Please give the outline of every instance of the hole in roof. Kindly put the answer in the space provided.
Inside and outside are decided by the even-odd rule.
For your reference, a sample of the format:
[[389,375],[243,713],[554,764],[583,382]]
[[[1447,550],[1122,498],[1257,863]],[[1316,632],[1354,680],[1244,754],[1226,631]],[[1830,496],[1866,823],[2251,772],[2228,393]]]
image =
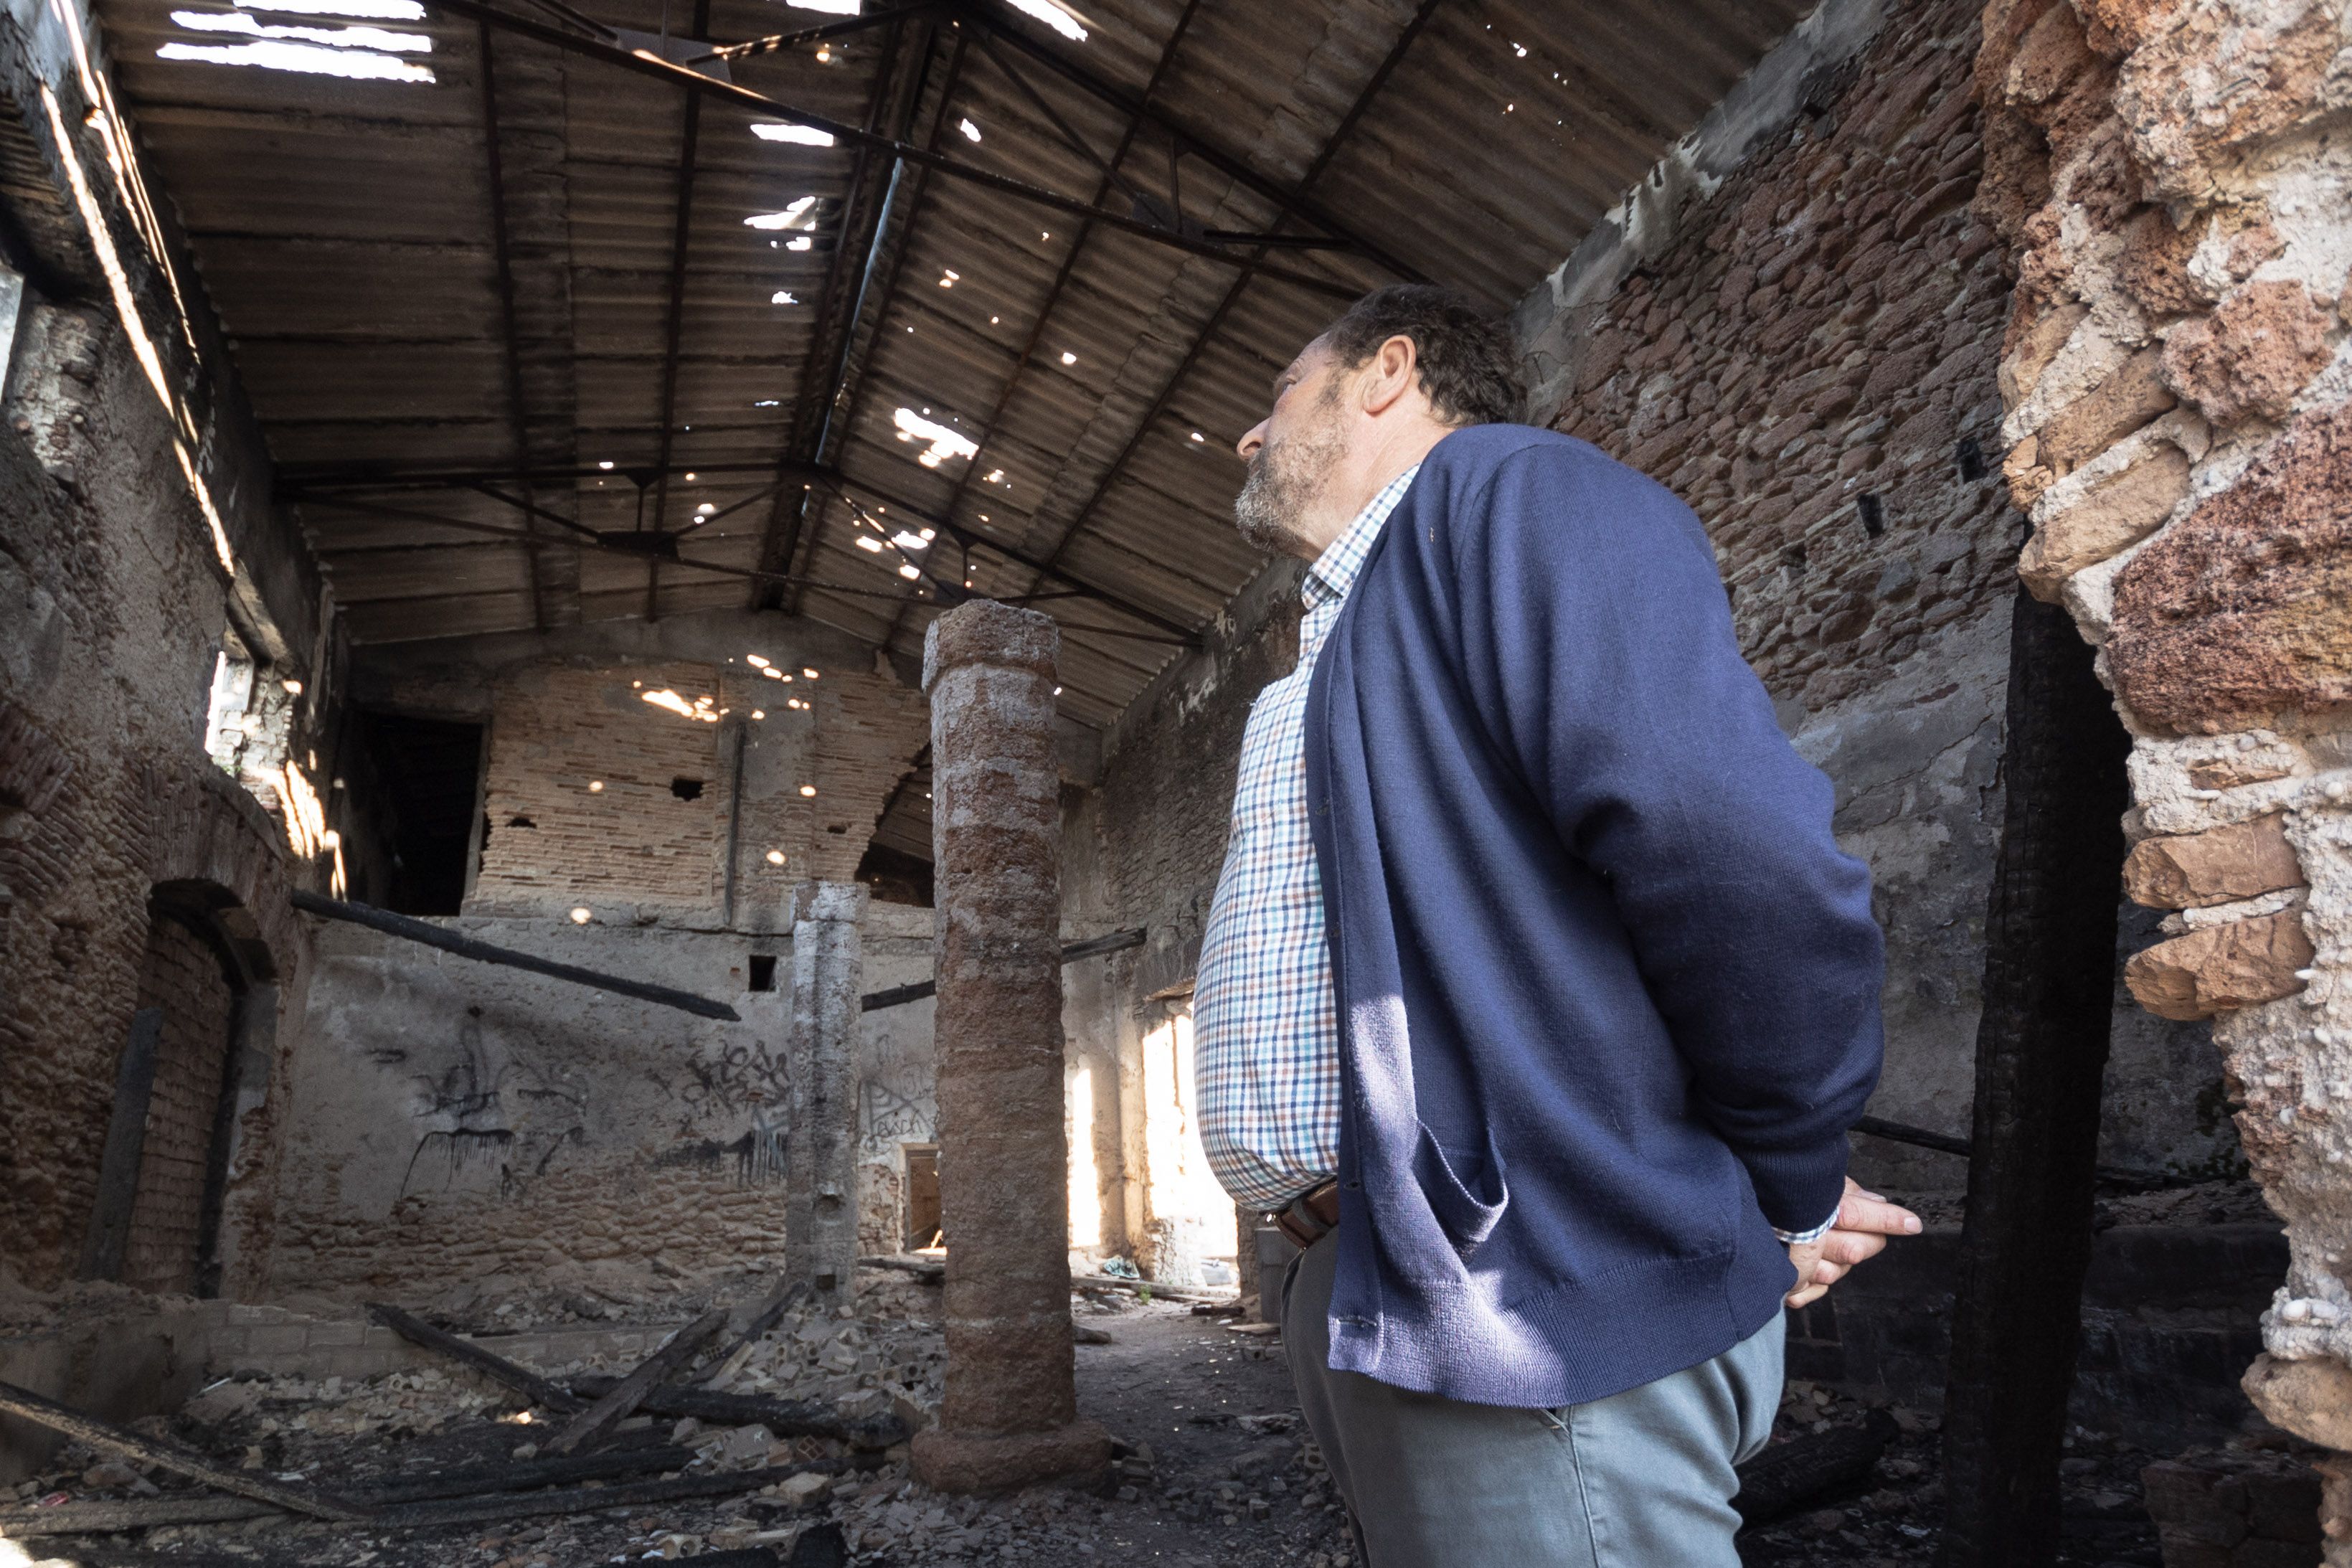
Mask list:
[[284,14],[334,16],[365,20],[423,21],[426,14],[420,0],[238,0],[239,8]]
[[614,463],[611,460],[600,460],[597,465],[600,470],[609,471],[614,468]]
[[862,14],[862,0],[787,0],[792,8],[821,13],[854,16]]
[[812,127],[795,124],[767,122],[755,122],[749,127],[756,136],[765,141],[824,148],[835,144],[833,133]]
[[912,580],[919,577],[919,569],[910,563],[902,563],[898,569],[898,574],[903,578]]
[[171,42],[158,47],[157,58],[258,68],[354,79],[433,83],[437,79],[429,67],[372,51],[272,40],[264,40],[231,45],[205,45]]
[[902,530],[891,536],[890,543],[901,549],[919,551],[926,549],[930,542],[929,537],[921,536],[908,531]]
[[196,31],[237,34],[255,38],[294,40],[344,48],[354,47],[394,53],[428,53],[432,47],[431,38],[424,34],[394,32],[373,26],[329,27],[264,24],[244,11],[215,13],[175,11],[171,14],[173,24]]
[[780,406],[780,400],[772,399],[756,400],[751,406],[763,408]]
[[1079,15],[1053,0],[1007,0],[1014,9],[1041,22],[1072,41],[1084,42],[1088,37],[1087,29]]
[[936,467],[948,457],[970,458],[977,455],[978,444],[953,428],[926,418],[908,408],[901,407],[895,411],[893,420],[903,440],[928,442],[928,448],[917,458],[925,467]]
[[1075,353],[1066,351],[1061,355],[1061,363],[1066,365],[1074,365],[1078,359]]
[[967,116],[960,121],[958,130],[970,141],[976,143],[982,140],[982,134],[980,128]]
[[1191,440],[1197,443],[1205,442],[1205,437],[1200,431],[1192,431],[1191,435]]
[[809,236],[803,235],[795,237],[786,243],[784,248],[794,251],[807,251],[813,247],[813,240]]
[[771,297],[771,303],[778,305],[793,305],[799,302],[794,295],[788,290],[778,290]]
[[818,198],[812,195],[795,198],[782,211],[753,215],[745,218],[744,224],[756,229],[770,230],[813,227],[814,220],[810,215]]
[[861,534],[856,537],[856,546],[870,552],[880,553],[886,547],[882,542],[870,535]]

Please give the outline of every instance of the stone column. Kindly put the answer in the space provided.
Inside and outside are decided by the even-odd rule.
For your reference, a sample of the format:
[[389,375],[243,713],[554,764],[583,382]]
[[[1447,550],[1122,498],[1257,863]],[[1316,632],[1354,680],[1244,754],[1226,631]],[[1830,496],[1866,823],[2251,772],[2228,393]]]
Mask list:
[[786,1173],[787,1278],[810,1282],[823,1302],[838,1302],[854,1294],[858,1221],[856,1156],[858,1133],[858,1043],[861,1020],[862,969],[859,923],[867,908],[868,889],[856,882],[814,881],[799,884],[793,892],[793,989],[790,1058],[791,1110],[787,1123]]
[[947,1248],[944,1311],[948,1371],[940,1426],[916,1435],[912,1456],[919,1478],[941,1490],[995,1490],[1061,1477],[1098,1477],[1109,1465],[1109,1434],[1076,1415],[1067,1249],[1068,1221],[1059,941],[1059,789],[1053,699],[1058,629],[1044,614],[974,600],[938,618],[927,633],[924,687],[931,700],[937,939],[935,1038],[942,1219]]

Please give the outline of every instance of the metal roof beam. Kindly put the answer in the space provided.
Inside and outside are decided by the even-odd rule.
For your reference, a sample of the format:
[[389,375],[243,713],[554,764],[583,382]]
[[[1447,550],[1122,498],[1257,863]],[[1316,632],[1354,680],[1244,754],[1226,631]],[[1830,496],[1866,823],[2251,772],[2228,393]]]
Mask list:
[[[1244,271],[1234,280],[1125,444],[1045,559],[1047,567],[1055,567],[1073,541],[1078,536],[1147,435],[1151,431],[1192,369],[1239,300],[1252,275]],[[1319,178],[1431,19],[1442,0],[1423,0],[1411,20],[1338,125],[1334,128],[1298,185],[1302,194]]]
[[1066,194],[975,166],[947,155],[788,105],[746,88],[704,76],[692,69],[505,12],[478,0],[429,0],[430,4],[459,16],[479,20],[636,73],[670,81],[698,94],[713,95],[793,123],[831,133],[837,142],[873,147],[895,158],[1057,211],[1086,216],[1150,241],[1205,257],[1317,293],[1352,300],[1360,291],[1338,280],[1265,264],[1261,258],[1235,254],[1231,247],[1198,239],[1147,220],[1099,207]]
[[1275,205],[1285,216],[1320,229],[1410,283],[1430,281],[1423,273],[1307,198],[1304,193],[1311,179],[1288,187],[1258,173],[1241,158],[1222,149],[1201,132],[1148,107],[1150,91],[1140,98],[1106,80],[982,8],[975,6],[964,12],[967,18],[1099,100],[1135,117],[1172,139],[1182,152],[1189,153]]

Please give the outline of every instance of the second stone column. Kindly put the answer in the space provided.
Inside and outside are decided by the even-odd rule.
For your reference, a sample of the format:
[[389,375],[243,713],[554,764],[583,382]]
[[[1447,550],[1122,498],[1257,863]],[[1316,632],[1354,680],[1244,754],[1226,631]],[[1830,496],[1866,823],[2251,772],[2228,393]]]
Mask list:
[[789,1064],[791,1100],[786,1151],[786,1278],[809,1282],[823,1302],[836,1303],[854,1294],[857,1243],[856,1154],[859,1107],[858,1046],[862,1015],[862,952],[860,927],[870,895],[864,884],[819,880],[797,885],[793,895],[793,989]]
[[920,1479],[941,1490],[996,1490],[1062,1477],[1094,1478],[1108,1468],[1110,1436],[1099,1425],[1076,1419],[1069,1297],[1067,1182],[1059,942],[1059,779],[1055,749],[1055,625],[1047,616],[988,601],[971,601],[935,620],[927,636],[924,685],[931,701],[936,910],[936,1051],[942,1222],[947,1248],[944,1312],[948,1367],[940,1425],[915,1436],[912,1458]]

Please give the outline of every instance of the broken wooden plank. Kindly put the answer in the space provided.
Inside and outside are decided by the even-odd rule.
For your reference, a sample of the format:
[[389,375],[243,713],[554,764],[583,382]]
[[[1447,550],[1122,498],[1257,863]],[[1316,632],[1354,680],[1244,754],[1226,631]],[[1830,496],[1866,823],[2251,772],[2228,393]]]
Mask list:
[[542,958],[467,937],[427,921],[389,912],[363,904],[336,900],[297,889],[290,896],[296,908],[322,917],[352,922],[470,959],[524,970],[723,1021],[741,1021],[733,1006],[670,987],[632,980]]
[[[1099,937],[1066,944],[1060,950],[1060,962],[1065,965],[1087,957],[1143,944],[1147,935],[1145,928],[1129,928]],[[881,1010],[933,996],[936,993],[935,982],[926,981],[866,994],[861,999],[861,1011]]]
[[714,1309],[683,1328],[565,1427],[546,1447],[551,1453],[567,1454],[606,1433],[613,1426],[636,1409],[646,1394],[686,1365],[698,1349],[724,1325],[730,1313],[723,1308]]
[[757,1469],[723,1472],[607,1487],[587,1487],[405,1505],[384,1510],[368,1522],[374,1529],[407,1529],[557,1514],[577,1514],[610,1509],[738,1494],[757,1489],[804,1473],[829,1474],[879,1468],[881,1457],[863,1455]]
[[[764,1425],[777,1436],[812,1436],[839,1439],[861,1449],[882,1449],[908,1440],[911,1431],[902,1419],[892,1413],[856,1418],[844,1417],[826,1404],[673,1386],[655,1387],[645,1395],[637,1408],[649,1415],[668,1417],[691,1416],[711,1426]],[[590,1397],[603,1395],[617,1384],[613,1378],[590,1376],[574,1379],[572,1385],[576,1393]]]
[[366,1517],[363,1510],[344,1500],[328,1494],[295,1488],[252,1473],[229,1469],[175,1444],[152,1439],[89,1415],[16,1385],[0,1382],[0,1411],[41,1425],[98,1450],[128,1458],[142,1466],[155,1466],[226,1491],[268,1501],[288,1510],[340,1521],[352,1521]]
[[[474,1467],[415,1479],[350,1489],[349,1500],[366,1508],[455,1499],[684,1468],[695,1459],[691,1449],[666,1445],[579,1457]],[[51,1507],[0,1510],[0,1539],[109,1532],[168,1525],[236,1521],[281,1512],[274,1505],[252,1498],[188,1494],[148,1499],[73,1501]]]
[[[794,1301],[812,1291],[813,1288],[805,1279],[782,1283],[752,1314],[742,1331],[719,1354],[705,1363],[706,1369],[721,1369],[733,1357],[754,1344],[778,1322]],[[704,1375],[699,1369],[697,1375]]]
[[583,1404],[561,1386],[468,1340],[440,1330],[388,1303],[367,1302],[366,1310],[383,1325],[413,1343],[466,1365],[526,1395],[533,1404],[568,1414],[582,1409]]
[[[727,1495],[753,1490],[801,1473],[832,1474],[879,1467],[879,1456],[854,1456],[760,1469],[693,1475],[614,1486],[589,1485],[535,1491],[506,1491],[387,1503],[364,1520],[370,1529],[412,1529],[552,1514],[581,1514],[606,1509]],[[131,1510],[156,1510],[183,1500],[160,1499],[121,1503],[65,1504],[47,1509],[20,1509],[0,1514],[0,1540],[51,1535],[98,1533],[156,1524],[220,1522],[258,1517],[273,1510],[248,1500],[190,1498],[177,1518],[139,1517]],[[207,1511],[196,1506],[208,1500],[218,1506]]]
[[1836,1427],[1770,1446],[1736,1468],[1741,1488],[1733,1501],[1746,1527],[1765,1523],[1835,1488],[1866,1479],[1899,1430],[1893,1417],[1883,1410],[1872,1410],[1863,1426]]
[[118,1280],[121,1277],[143,1150],[143,1142],[163,1020],[163,1009],[151,1006],[134,1011],[124,1052],[120,1059],[110,1119],[100,1162],[98,1189],[85,1239],[79,1276],[86,1279]]

